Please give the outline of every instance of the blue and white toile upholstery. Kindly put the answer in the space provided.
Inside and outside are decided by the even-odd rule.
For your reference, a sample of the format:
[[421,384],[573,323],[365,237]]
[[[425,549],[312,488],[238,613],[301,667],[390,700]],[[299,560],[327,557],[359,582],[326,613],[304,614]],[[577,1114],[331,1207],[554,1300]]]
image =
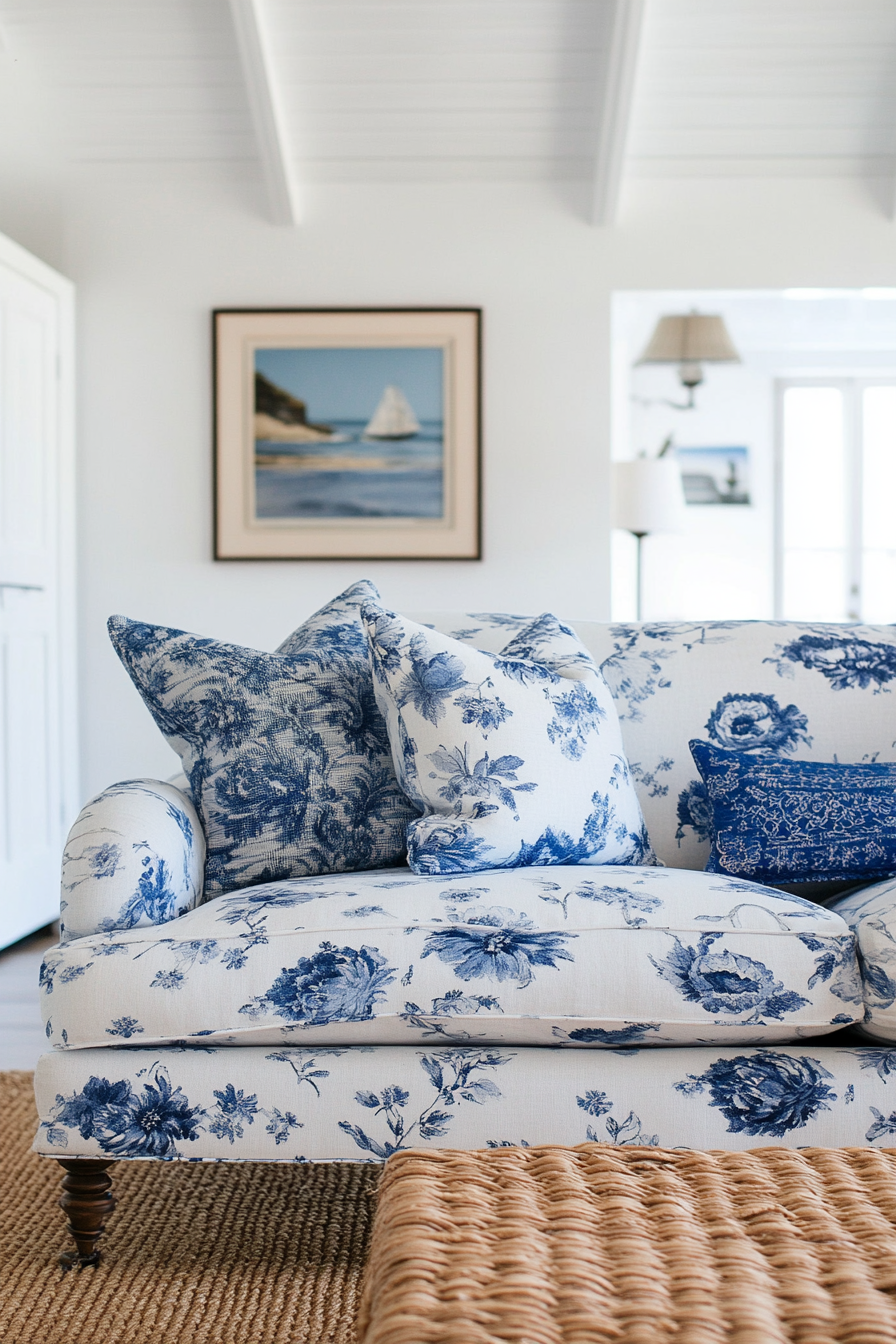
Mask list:
[[838,916],[797,896],[715,875],[656,868],[580,866],[518,869],[432,877],[392,869],[264,884],[214,899],[167,924],[86,936],[47,953],[41,977],[48,1041],[76,1050],[125,1041],[143,1045],[400,1045],[441,1041],[572,1047],[631,1044],[750,1043],[784,1041],[830,1033],[862,1019],[862,989],[851,932]]
[[532,1047],[447,1046],[437,1039],[429,1046],[129,1049],[107,1047],[43,1056],[37,1068],[36,1093],[41,1122],[35,1150],[50,1156],[208,1161],[377,1161],[407,1147],[478,1149],[511,1144],[576,1144],[591,1140],[612,1144],[738,1150],[762,1146],[894,1146],[896,1131],[896,1049],[799,1044],[786,1046],[555,1050]]
[[[611,687],[638,796],[660,868],[559,866],[422,877],[400,867],[262,883],[200,902],[201,857],[186,865],[184,845],[162,816],[169,786],[137,781],[110,830],[127,864],[113,869],[86,817],[65,861],[65,941],[45,958],[43,1000],[49,1047],[36,1074],[41,1126],[34,1148],[50,1156],[231,1160],[378,1160],[397,1148],[584,1141],[706,1147],[892,1144],[896,1128],[896,941],[896,881],[879,882],[826,908],[788,893],[702,871],[709,853],[710,810],[687,744],[692,737],[766,757],[845,762],[896,761],[892,684],[896,679],[896,628],[719,622],[633,626],[574,625]],[[435,613],[413,617],[471,645],[497,653],[532,617]],[[172,875],[172,899],[142,899],[140,881],[149,847]],[[861,1020],[876,1046],[823,1038]]]

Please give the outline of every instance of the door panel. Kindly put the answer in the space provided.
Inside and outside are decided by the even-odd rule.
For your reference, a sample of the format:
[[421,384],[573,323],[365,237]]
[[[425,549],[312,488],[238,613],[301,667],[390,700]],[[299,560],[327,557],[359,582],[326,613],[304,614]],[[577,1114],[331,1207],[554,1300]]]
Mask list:
[[60,411],[59,378],[61,339],[59,298],[51,289],[3,264],[0,255],[0,946],[7,945],[58,916],[59,867],[63,836],[66,763],[62,720],[66,702],[60,629]]

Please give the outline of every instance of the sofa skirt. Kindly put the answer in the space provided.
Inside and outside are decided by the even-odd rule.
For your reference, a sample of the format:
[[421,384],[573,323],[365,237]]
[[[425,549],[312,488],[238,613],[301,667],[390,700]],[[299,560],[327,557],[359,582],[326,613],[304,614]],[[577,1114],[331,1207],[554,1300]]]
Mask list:
[[34,1080],[40,1123],[33,1150],[54,1157],[214,1161],[381,1161],[396,1151],[411,1148],[476,1149],[512,1145],[602,1143],[698,1149],[741,1150],[761,1146],[896,1146],[896,1048],[817,1046],[811,1042],[776,1048],[699,1047],[608,1050],[376,1047],[263,1049],[257,1047],[161,1049],[118,1047],[54,1052],[41,1057]]

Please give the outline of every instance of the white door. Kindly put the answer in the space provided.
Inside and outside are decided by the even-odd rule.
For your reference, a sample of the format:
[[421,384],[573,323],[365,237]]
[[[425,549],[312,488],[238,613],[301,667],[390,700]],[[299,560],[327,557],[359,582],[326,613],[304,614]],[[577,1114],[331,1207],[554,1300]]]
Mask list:
[[57,918],[59,905],[59,867],[64,836],[76,803],[76,774],[72,375],[72,287],[66,280],[5,238],[0,237],[0,948]]

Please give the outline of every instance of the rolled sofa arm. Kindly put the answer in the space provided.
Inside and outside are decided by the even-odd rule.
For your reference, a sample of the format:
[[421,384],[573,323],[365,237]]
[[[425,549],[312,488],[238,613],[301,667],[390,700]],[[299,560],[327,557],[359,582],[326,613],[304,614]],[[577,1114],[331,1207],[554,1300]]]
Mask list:
[[172,784],[147,778],[113,784],[85,805],[69,833],[63,856],[61,903],[61,940],[69,941],[94,933],[166,923],[201,903],[205,855],[205,836],[192,800]]
[[855,934],[864,995],[864,1021],[860,1028],[868,1036],[881,1041],[896,1042],[896,880],[889,879],[849,894],[827,907],[843,918]]

